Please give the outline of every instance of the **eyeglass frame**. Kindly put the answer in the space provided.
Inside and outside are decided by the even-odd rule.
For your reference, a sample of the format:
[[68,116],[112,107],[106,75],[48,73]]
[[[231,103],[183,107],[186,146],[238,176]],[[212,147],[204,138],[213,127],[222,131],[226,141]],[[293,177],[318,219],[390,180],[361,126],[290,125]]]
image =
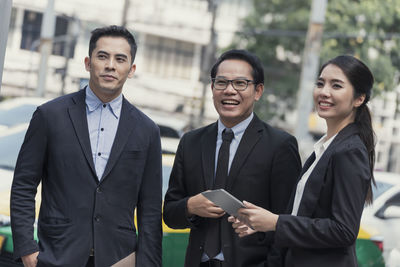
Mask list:
[[[231,87],[237,91],[245,91],[248,87],[249,83],[251,83],[256,84],[254,80],[244,79],[241,78],[229,80],[228,79],[220,78],[212,78],[212,85],[213,89],[221,91],[226,90],[230,83],[233,86]],[[214,87],[215,81],[217,79],[225,80],[227,83],[226,87],[222,89],[218,89]],[[243,89],[236,89],[233,82],[235,81],[246,81],[246,87]]]

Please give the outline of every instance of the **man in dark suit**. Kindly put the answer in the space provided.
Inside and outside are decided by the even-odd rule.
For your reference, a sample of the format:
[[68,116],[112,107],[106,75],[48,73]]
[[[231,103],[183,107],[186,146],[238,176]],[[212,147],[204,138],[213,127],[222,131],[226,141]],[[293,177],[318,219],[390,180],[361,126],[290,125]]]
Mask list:
[[[16,259],[21,258],[25,266],[56,266],[71,267],[90,266],[103,267],[126,262],[132,266],[161,266],[161,242],[162,238],[161,221],[161,152],[159,131],[157,126],[146,116],[126,100],[122,94],[122,88],[127,78],[132,78],[136,67],[134,61],[136,50],[135,38],[124,27],[110,26],[96,29],[92,33],[89,48],[89,57],[85,58],[85,66],[90,75],[89,85],[85,89],[53,100],[37,108],[33,116],[18,157],[11,193],[11,220],[14,244],[14,255]],[[42,199],[38,221],[38,244],[33,238],[35,215],[35,197],[40,181],[42,185]],[[135,207],[138,221],[138,238],[134,221],[134,213]]]
[[222,54],[211,70],[213,100],[220,119],[215,123],[188,133],[183,136],[179,144],[164,204],[164,220],[171,228],[191,228],[185,263],[185,267],[212,266],[237,267],[273,266],[280,264],[280,260],[272,246],[273,234],[259,233],[239,239],[228,221],[224,211],[205,198],[201,193],[209,189],[224,188],[240,200],[253,201],[259,205],[275,211],[284,212],[301,168],[296,139],[284,131],[273,128],[259,119],[253,112],[254,103],[261,98],[264,87],[264,77],[262,65],[257,57],[245,50],[231,50]]

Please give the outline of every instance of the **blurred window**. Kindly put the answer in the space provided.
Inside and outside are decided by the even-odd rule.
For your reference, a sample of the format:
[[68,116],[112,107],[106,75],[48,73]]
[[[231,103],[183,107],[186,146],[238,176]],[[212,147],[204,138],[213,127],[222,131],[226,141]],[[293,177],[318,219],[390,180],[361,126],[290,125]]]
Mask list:
[[[25,10],[22,28],[21,49],[36,51],[38,51],[39,43],[37,43],[33,46],[35,41],[40,39],[41,28],[43,16],[44,13],[27,10]],[[68,32],[68,28],[70,21],[68,17],[62,16],[56,16],[56,22],[54,36],[55,38],[60,37],[60,39],[54,42],[53,41],[52,55],[66,56],[66,52],[71,59],[74,54],[75,42],[70,38],[68,42],[67,36]],[[66,45],[67,41],[70,45],[69,54],[66,50]]]
[[[55,55],[63,56],[67,57],[67,53],[69,58],[73,58],[74,55],[75,43],[72,39],[73,38],[68,38],[68,28],[70,24],[69,23],[70,21],[68,17],[62,17],[58,16],[56,19],[56,24],[54,36],[57,37],[66,37],[61,39],[64,39],[53,43],[53,47],[52,54]],[[67,43],[69,43],[70,47],[69,46],[69,51],[67,51]]]
[[24,10],[24,15],[22,29],[22,33],[21,44],[20,48],[23,49],[29,50],[38,51],[39,46],[32,47],[33,42],[36,40],[40,39],[41,26],[43,14],[38,12],[28,10]]
[[146,44],[144,47],[145,51],[144,54],[146,62],[145,71],[159,76],[163,78],[168,78],[172,77],[175,78],[190,79],[192,69],[195,45],[192,43],[151,35],[146,35]]

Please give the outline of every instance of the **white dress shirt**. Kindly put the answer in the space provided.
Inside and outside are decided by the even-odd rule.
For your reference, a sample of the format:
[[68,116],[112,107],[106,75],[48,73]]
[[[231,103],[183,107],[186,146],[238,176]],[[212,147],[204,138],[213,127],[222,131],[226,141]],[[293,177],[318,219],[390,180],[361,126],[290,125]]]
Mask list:
[[297,185],[295,197],[292,211],[291,215],[297,215],[300,204],[308,178],[314,169],[318,162],[321,157],[336,136],[336,135],[332,136],[329,140],[325,140],[327,136],[325,134],[318,142],[314,144],[314,147],[315,159],[311,166],[308,169],[303,175],[299,181]]

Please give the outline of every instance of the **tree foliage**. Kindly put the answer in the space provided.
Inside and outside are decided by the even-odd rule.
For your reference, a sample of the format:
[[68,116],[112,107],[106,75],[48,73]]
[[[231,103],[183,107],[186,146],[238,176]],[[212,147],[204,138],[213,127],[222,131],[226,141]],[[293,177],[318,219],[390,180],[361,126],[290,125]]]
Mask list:
[[[265,91],[263,98],[256,107],[258,113],[265,119],[269,119],[274,116],[283,116],[287,110],[295,107],[301,68],[301,61],[309,19],[312,0],[253,0],[254,10],[243,20],[241,29],[235,36],[231,47],[238,47],[247,49],[260,57],[264,65],[266,78]],[[399,82],[397,73],[400,68],[400,0],[337,0],[328,1],[320,59],[321,63],[340,54],[351,54],[363,60],[371,69],[375,78],[375,93],[385,90],[390,90]]]

